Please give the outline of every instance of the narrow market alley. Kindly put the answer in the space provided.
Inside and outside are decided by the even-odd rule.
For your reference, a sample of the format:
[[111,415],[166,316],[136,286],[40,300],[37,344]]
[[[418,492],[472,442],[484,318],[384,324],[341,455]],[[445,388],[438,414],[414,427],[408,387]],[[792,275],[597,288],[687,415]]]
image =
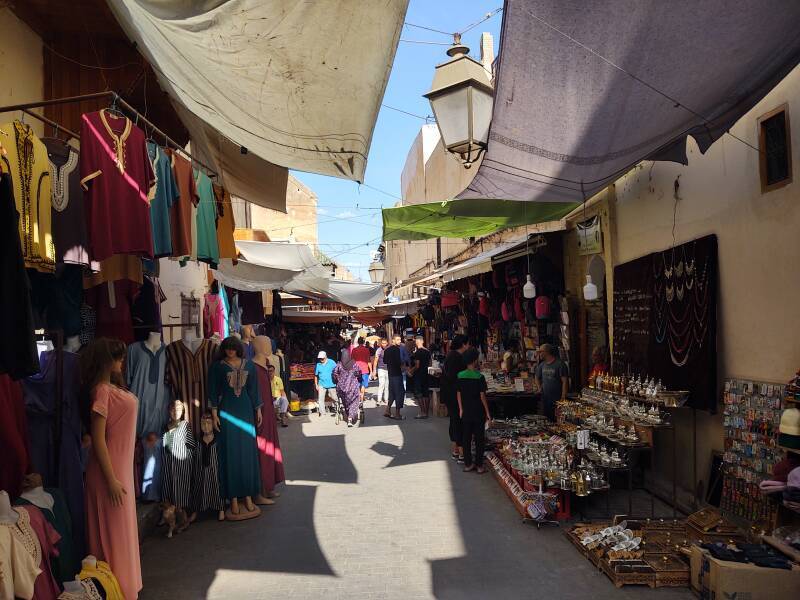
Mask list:
[[507,598],[530,597],[533,588],[537,598],[555,597],[560,599],[653,598],[660,600],[689,597],[688,589],[617,588],[573,549],[561,530],[525,526],[492,475],[465,474],[447,455],[447,419],[432,418],[426,421],[409,419],[399,424],[382,417],[382,408],[368,408],[365,426],[351,429],[315,415],[293,418],[289,428],[280,431],[288,481],[276,505],[266,508],[258,519],[236,523],[200,522],[171,540],[162,531],[142,541],[143,600],[218,598],[324,598],[328,599]]

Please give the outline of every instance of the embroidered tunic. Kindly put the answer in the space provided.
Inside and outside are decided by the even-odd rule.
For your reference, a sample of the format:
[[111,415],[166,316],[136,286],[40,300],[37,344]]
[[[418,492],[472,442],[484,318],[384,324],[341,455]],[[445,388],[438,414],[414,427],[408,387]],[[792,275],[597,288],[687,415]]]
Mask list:
[[261,483],[255,423],[255,411],[261,409],[262,403],[259,394],[258,379],[254,364],[243,359],[239,368],[234,368],[223,361],[217,361],[212,364],[209,374],[209,384],[208,401],[210,406],[217,409],[221,425],[218,443],[221,488],[225,498],[255,496],[261,492]]
[[52,192],[52,232],[55,249],[55,259],[57,263],[75,264],[88,266],[90,263],[84,206],[83,192],[78,171],[79,155],[77,150],[63,141],[53,138],[43,138],[43,142],[47,148]]
[[81,183],[85,190],[85,207],[92,259],[99,261],[115,254],[133,254],[149,258],[153,258],[153,245],[149,201],[150,191],[155,182],[155,177],[147,151],[144,133],[126,118],[115,116],[105,110],[82,115],[80,166]]
[[49,163],[46,147],[28,125],[16,121],[0,126],[3,138],[9,142],[4,146],[7,151],[6,155],[0,157],[0,170],[9,174],[13,182],[13,188],[17,211],[20,215],[19,232],[26,267],[48,272],[55,270],[55,247],[53,241],[51,225],[51,187]]

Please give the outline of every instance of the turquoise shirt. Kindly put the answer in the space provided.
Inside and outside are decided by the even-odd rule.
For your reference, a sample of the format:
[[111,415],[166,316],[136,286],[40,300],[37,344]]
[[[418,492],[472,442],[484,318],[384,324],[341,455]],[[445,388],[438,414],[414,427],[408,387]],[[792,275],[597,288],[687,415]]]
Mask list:
[[150,212],[154,254],[155,258],[172,255],[172,249],[170,214],[170,208],[179,198],[179,191],[174,176],[170,159],[157,144],[148,141],[147,146],[148,155],[151,161],[156,179],[155,195],[150,203]]

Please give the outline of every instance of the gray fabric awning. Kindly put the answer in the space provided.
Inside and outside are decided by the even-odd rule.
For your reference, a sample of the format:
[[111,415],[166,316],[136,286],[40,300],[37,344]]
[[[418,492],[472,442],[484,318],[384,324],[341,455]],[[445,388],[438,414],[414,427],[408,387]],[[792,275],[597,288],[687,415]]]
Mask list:
[[565,2],[561,0],[506,0],[495,86],[494,110],[487,152],[473,182],[459,197],[547,201],[580,201],[593,195],[641,160],[649,158],[687,163],[685,137],[692,135],[703,152],[798,64],[800,57],[800,3],[778,0],[707,1],[609,0],[602,2]]

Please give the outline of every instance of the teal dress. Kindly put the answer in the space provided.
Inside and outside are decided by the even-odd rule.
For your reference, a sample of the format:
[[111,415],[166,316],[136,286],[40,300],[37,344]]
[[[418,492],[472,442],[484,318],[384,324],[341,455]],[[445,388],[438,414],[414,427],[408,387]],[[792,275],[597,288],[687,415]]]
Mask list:
[[208,404],[219,411],[220,427],[218,446],[221,490],[224,498],[236,498],[258,495],[261,490],[260,469],[256,436],[255,413],[262,405],[258,389],[258,379],[254,364],[244,359],[239,369],[235,369],[223,361],[215,361],[210,368],[208,378]]
[[213,189],[213,183],[206,173],[195,169],[195,175],[196,187],[199,199],[196,217],[197,249],[197,259],[215,266],[219,263],[219,252],[216,226],[217,212],[216,198]]
[[165,154],[159,146],[152,142],[147,142],[148,155],[153,165],[154,172],[156,176],[156,183],[155,194],[150,203],[151,224],[155,258],[170,256],[172,252],[170,213],[171,208],[179,198],[179,190],[173,174],[170,157]]

